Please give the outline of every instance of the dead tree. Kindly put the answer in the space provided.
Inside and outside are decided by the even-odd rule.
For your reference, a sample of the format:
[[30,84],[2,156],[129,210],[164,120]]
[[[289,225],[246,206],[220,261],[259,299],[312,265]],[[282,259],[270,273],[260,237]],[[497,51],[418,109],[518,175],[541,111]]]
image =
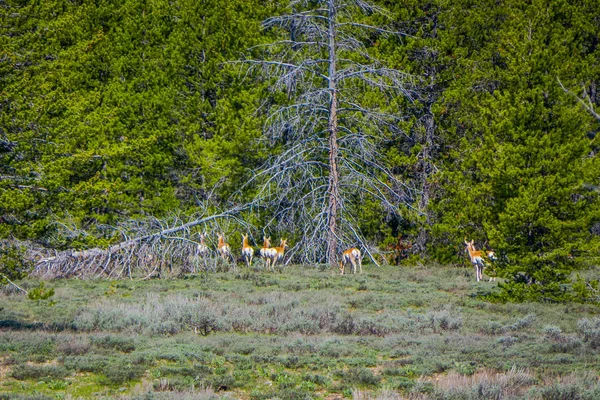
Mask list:
[[[80,277],[84,278],[97,277],[120,278],[139,276],[147,278],[152,277],[160,277],[166,274],[174,274],[173,265],[179,266],[179,273],[194,272],[199,264],[203,264],[208,269],[208,263],[198,261],[197,256],[210,257],[207,253],[201,254],[201,243],[192,239],[192,228],[202,225],[215,224],[215,230],[219,229],[218,220],[234,219],[237,225],[248,227],[238,216],[247,206],[241,206],[219,213],[193,218],[188,222],[184,222],[178,218],[174,218],[167,222],[154,219],[150,221],[131,221],[129,225],[120,229],[124,240],[106,248],[95,248],[77,251],[70,250],[38,256],[35,261],[34,276],[52,278]],[[35,254],[41,255],[45,250],[38,250]]]
[[399,40],[402,35],[383,26],[369,23],[376,17],[386,19],[387,11],[362,0],[298,0],[290,2],[289,13],[266,20],[263,25],[281,39],[252,50],[261,52],[262,58],[243,61],[275,81],[272,92],[286,94],[288,102],[271,108],[265,131],[266,143],[273,153],[249,184],[259,184],[259,197],[272,216],[271,224],[284,231],[301,232],[301,242],[296,245],[304,250],[303,261],[336,264],[339,246],[358,245],[370,252],[358,226],[361,203],[374,202],[382,207],[383,212],[397,214],[400,206],[410,205],[415,197],[414,190],[395,176],[383,160],[382,143],[406,134],[398,127],[405,117],[395,104],[398,96],[413,98],[413,77],[395,68],[388,67],[370,53],[370,48],[377,40]]

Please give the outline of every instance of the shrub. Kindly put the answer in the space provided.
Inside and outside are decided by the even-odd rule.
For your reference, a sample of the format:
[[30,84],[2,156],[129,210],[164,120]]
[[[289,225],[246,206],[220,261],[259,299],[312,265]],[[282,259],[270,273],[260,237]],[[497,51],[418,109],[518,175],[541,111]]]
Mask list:
[[543,400],[578,400],[582,399],[576,386],[572,384],[556,384],[549,387],[542,388],[540,395]]
[[347,384],[366,385],[377,385],[381,382],[381,377],[375,375],[370,369],[361,367],[357,367],[355,368],[350,368],[349,370],[341,372],[339,374]]
[[558,327],[552,325],[548,325],[543,328],[543,331],[546,338],[556,341],[562,341],[564,338],[564,336],[561,329]]
[[127,353],[131,352],[135,350],[135,344],[134,340],[130,338],[126,338],[110,335],[105,335],[101,336],[95,336],[91,337],[91,343],[98,348],[113,350],[116,350],[122,352]]
[[517,331],[526,328],[530,326],[534,323],[536,319],[536,315],[534,314],[529,314],[524,317],[518,320],[514,323],[510,325],[505,326],[503,330]]
[[57,351],[65,355],[83,355],[88,353],[90,349],[91,345],[89,340],[85,337],[77,337],[68,337],[68,340],[61,342],[57,344]]
[[349,314],[345,314],[340,321],[332,327],[332,331],[335,333],[350,335],[355,333],[357,329],[357,324],[353,316]]
[[461,316],[452,315],[449,311],[445,310],[434,312],[426,314],[429,318],[429,324],[430,326],[436,333],[439,329],[444,330],[455,330],[459,329],[462,325],[463,321]]
[[43,378],[57,379],[61,379],[69,375],[67,369],[61,366],[46,365],[42,366],[36,366],[24,364],[14,366],[11,372],[12,377],[18,380],[22,380],[33,379],[39,380]]
[[505,336],[498,338],[497,342],[500,344],[504,345],[506,347],[513,346],[511,345],[515,344],[518,340],[519,339],[513,336]]
[[583,336],[584,341],[588,343],[593,349],[600,348],[600,317],[596,317],[592,319],[585,318],[578,321],[578,330]]
[[390,332],[391,328],[386,325],[383,321],[367,318],[361,320],[356,328],[359,335],[368,335],[383,336]]
[[236,387],[241,385],[236,382],[235,378],[231,375],[227,374],[228,375],[218,375],[210,377],[204,380],[204,384],[211,387],[217,391],[225,391],[230,390]]
[[481,328],[481,332],[485,334],[494,335],[499,334],[504,332],[504,326],[500,323],[496,321],[487,321],[485,327]]
[[137,365],[120,363],[112,363],[102,370],[104,377],[105,378],[101,380],[106,384],[112,384],[116,385],[126,383],[126,382],[139,379],[144,374],[145,370],[141,365]]
[[322,375],[316,374],[305,374],[302,379],[307,382],[310,382],[316,384],[316,385],[327,386],[330,384],[330,380],[326,377]]
[[31,394],[26,395],[7,393],[0,393],[0,400],[55,400],[55,397],[51,396],[47,396],[42,394],[29,395]]
[[63,364],[67,369],[79,372],[87,372],[100,373],[107,368],[108,365],[115,360],[107,356],[92,354],[88,355],[78,356],[68,356],[63,359]]

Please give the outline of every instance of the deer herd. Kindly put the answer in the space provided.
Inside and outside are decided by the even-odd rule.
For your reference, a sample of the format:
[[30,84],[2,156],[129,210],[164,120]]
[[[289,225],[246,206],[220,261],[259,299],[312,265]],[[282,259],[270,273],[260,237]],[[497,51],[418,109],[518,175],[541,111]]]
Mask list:
[[[286,238],[280,239],[279,246],[271,247],[271,238],[263,236],[263,245],[258,251],[258,256],[264,260],[266,271],[274,271],[276,263],[283,260],[285,250],[288,246]],[[476,282],[483,280],[483,270],[490,263],[496,260],[496,256],[494,251],[480,251],[475,249],[474,240],[469,241],[465,240],[466,249],[469,255],[471,262],[475,268]],[[351,266],[352,273],[356,274],[358,266],[359,273],[362,273],[362,258],[361,251],[357,248],[352,247],[343,252],[339,264],[340,275],[343,275],[347,266]],[[249,243],[249,239],[247,234],[242,234],[242,245],[241,252],[242,258],[247,266],[250,267],[255,253],[254,249]],[[233,257],[230,245],[226,243],[224,232],[217,235],[218,242],[216,252],[224,261]],[[412,244],[399,238],[395,245],[390,246],[393,252],[393,259],[397,265],[400,259],[405,255],[405,251],[411,248]],[[206,234],[200,234],[200,241],[197,245],[196,254],[203,257],[209,253],[209,249],[205,242]],[[490,281],[496,279],[490,276]]]

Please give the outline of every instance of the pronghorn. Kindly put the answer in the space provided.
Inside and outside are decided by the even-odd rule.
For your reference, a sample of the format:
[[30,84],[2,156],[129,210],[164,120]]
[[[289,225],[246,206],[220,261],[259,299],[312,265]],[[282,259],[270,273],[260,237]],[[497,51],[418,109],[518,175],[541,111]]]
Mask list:
[[352,266],[353,273],[356,274],[356,269],[357,263],[362,274],[361,254],[360,250],[356,248],[351,248],[344,251],[342,255],[342,259],[340,262],[340,269],[341,275],[343,275],[346,264],[350,263]]
[[263,236],[263,247],[259,249],[259,256],[265,260],[265,267],[268,271],[271,259],[272,252],[276,250],[274,249],[269,247],[271,238],[266,238],[268,237]]
[[201,261],[203,261],[205,267],[206,265],[206,257],[209,253],[208,246],[204,243],[204,239],[207,235],[203,233],[199,234],[200,239],[200,243],[196,243],[196,252],[189,255],[188,259],[193,268],[194,274],[200,266]]
[[[483,251],[476,251],[474,244],[474,239],[469,242],[465,239],[465,243],[472,263],[475,267],[476,271],[476,280],[479,282],[482,278],[482,272],[486,264],[483,258]],[[486,253],[490,260],[495,260],[495,252],[491,251]]]
[[277,261],[283,259],[285,249],[288,245],[287,244],[287,239],[280,239],[280,246],[269,249],[270,250],[269,255],[270,260],[271,258],[271,268],[274,270],[275,265]]
[[242,256],[248,267],[250,267],[252,262],[252,259],[254,254],[254,250],[248,243],[248,235],[246,234],[247,235],[242,234],[242,240],[243,238],[242,247]]
[[220,233],[222,234],[217,234],[218,238],[218,243],[217,250],[218,252],[224,260],[228,260],[226,259],[231,256],[230,247],[224,240],[224,233]]
[[203,256],[207,254],[208,254],[209,250],[205,243],[205,233],[199,235],[200,239],[200,243],[198,245],[197,243],[196,255],[199,256]]

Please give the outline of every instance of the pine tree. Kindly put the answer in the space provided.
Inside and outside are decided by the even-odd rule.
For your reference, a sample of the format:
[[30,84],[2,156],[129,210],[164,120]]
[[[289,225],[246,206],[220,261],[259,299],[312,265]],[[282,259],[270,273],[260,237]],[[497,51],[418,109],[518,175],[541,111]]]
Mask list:
[[600,173],[595,152],[594,136],[597,125],[590,116],[565,95],[557,82],[557,76],[574,77],[586,73],[597,77],[600,70],[591,68],[589,60],[598,51],[585,42],[598,34],[591,21],[596,5],[591,2],[582,7],[561,2],[535,1],[530,4],[513,1],[500,6],[491,2],[474,5],[469,2],[457,2],[447,23],[460,29],[444,33],[444,43],[455,62],[449,71],[455,80],[447,90],[443,121],[455,137],[456,146],[450,153],[441,176],[445,183],[445,198],[437,203],[443,221],[437,228],[440,234],[452,235],[456,245],[466,236],[477,239],[482,246],[486,242],[501,255],[495,272],[508,280],[503,286],[505,297],[515,300],[543,299],[552,301],[568,298],[573,294],[564,283],[568,283],[572,272],[584,266],[597,240],[589,231],[598,218],[598,192],[594,189]]

